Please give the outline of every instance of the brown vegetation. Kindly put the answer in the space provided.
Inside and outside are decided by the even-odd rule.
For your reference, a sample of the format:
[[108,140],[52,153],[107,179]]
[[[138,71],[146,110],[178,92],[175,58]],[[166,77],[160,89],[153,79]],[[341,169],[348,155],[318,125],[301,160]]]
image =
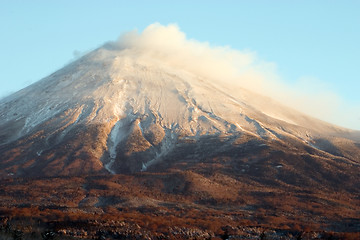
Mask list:
[[236,236],[250,235],[254,237],[264,234],[270,239],[276,239],[274,234],[292,236],[302,233],[305,240],[307,235],[333,236],[337,239],[356,239],[359,235],[360,220],[359,215],[359,199],[347,192],[331,192],[325,189],[305,189],[264,186],[257,182],[246,182],[221,172],[205,174],[188,170],[183,172],[173,170],[168,173],[144,173],[133,175],[102,175],[75,177],[32,178],[10,178],[2,179],[0,185],[0,217],[17,225],[14,229],[30,235],[33,227],[45,231],[50,230],[67,237],[92,239],[101,229],[108,239],[117,239],[121,234],[146,239],[147,236],[172,239],[196,238],[201,239],[220,238],[225,234]]

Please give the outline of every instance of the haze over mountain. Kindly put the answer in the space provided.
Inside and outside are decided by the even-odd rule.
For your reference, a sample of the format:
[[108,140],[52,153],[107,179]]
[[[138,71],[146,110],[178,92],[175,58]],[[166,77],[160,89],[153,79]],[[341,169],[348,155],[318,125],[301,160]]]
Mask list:
[[236,149],[247,152],[246,146],[251,145],[251,150],[245,154],[234,153],[234,158],[245,158],[258,152],[264,158],[272,158],[272,152],[281,151],[297,155],[313,155],[331,159],[341,159],[348,164],[358,164],[360,154],[359,141],[359,132],[335,126],[313,118],[281,104],[268,97],[285,90],[279,85],[279,89],[270,88],[264,78],[269,77],[256,69],[260,66],[253,63],[252,54],[245,54],[225,48],[211,48],[205,44],[185,39],[185,35],[172,25],[166,27],[157,24],[149,26],[140,36],[136,32],[123,35],[117,42],[110,42],[86,55],[38,82],[1,100],[0,105],[0,166],[3,175],[56,175],[83,174],[100,172],[125,173],[164,169],[179,161],[199,161],[224,155]]

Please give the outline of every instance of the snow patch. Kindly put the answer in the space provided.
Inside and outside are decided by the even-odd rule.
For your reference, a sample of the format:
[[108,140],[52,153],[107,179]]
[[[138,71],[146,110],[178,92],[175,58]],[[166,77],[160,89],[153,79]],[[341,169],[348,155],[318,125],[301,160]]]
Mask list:
[[177,136],[174,131],[169,130],[171,129],[166,129],[165,134],[165,136],[161,144],[160,150],[158,151],[153,159],[145,163],[142,163],[142,166],[141,171],[146,171],[148,167],[149,167],[161,161],[162,161],[163,157],[169,153],[175,146]]
[[307,142],[310,147],[311,145],[311,147],[321,151],[323,150],[321,149],[310,142]]
[[119,120],[116,124],[115,124],[110,133],[108,139],[108,149],[110,157],[110,161],[104,165],[105,169],[109,171],[110,173],[115,174],[115,172],[112,168],[113,165],[116,159],[117,154],[116,149],[118,145],[127,135],[127,131],[123,127],[125,122],[127,122],[127,118]]
[[259,122],[255,120],[250,118],[247,116],[245,116],[245,120],[249,123],[253,125],[256,129],[257,134],[262,138],[264,138],[266,136],[266,132]]
[[147,170],[148,166],[146,163],[142,163],[141,173],[142,172],[143,172]]
[[142,135],[144,135],[144,131],[141,125],[141,121],[138,121],[138,126],[140,130]]

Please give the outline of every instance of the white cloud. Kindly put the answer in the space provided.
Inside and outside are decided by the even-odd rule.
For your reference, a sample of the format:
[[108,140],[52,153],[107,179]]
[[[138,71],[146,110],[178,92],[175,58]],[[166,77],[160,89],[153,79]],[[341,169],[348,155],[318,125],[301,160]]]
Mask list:
[[[149,26],[141,33],[134,31],[123,34],[116,42],[112,42],[105,45],[106,48],[120,50],[127,49],[131,49],[140,54],[150,56],[175,67],[181,68],[194,73],[212,81],[216,81],[245,88],[263,95],[271,97],[286,105],[323,120],[344,126],[355,128],[360,128],[358,117],[354,114],[359,112],[360,107],[346,105],[339,95],[329,89],[326,83],[310,76],[300,78],[294,83],[286,83],[277,72],[275,63],[263,61],[257,57],[256,52],[235,50],[228,47],[211,46],[208,42],[201,42],[191,39],[187,39],[185,33],[181,32],[176,24],[165,26],[156,23]],[[355,119],[350,121],[349,118]]]

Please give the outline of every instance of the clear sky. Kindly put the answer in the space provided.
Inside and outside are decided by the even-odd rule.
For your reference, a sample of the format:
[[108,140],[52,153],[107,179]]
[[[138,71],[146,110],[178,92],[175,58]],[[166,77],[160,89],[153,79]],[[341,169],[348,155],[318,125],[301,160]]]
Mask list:
[[207,42],[215,46],[229,46],[234,49],[254,51],[260,59],[276,64],[277,72],[281,79],[295,86],[300,81],[314,82],[308,85],[311,91],[320,89],[334,93],[352,112],[351,119],[328,119],[336,124],[360,130],[360,9],[360,1],[343,0],[339,1],[323,0],[311,1],[260,0],[250,1],[176,1],[157,1],[83,0],[41,1],[0,0],[0,97],[10,94],[50,74],[75,59],[77,55],[91,50],[110,40],[116,40],[121,33],[135,29],[141,31],[151,23],[158,22],[164,25],[175,22],[188,38]]

